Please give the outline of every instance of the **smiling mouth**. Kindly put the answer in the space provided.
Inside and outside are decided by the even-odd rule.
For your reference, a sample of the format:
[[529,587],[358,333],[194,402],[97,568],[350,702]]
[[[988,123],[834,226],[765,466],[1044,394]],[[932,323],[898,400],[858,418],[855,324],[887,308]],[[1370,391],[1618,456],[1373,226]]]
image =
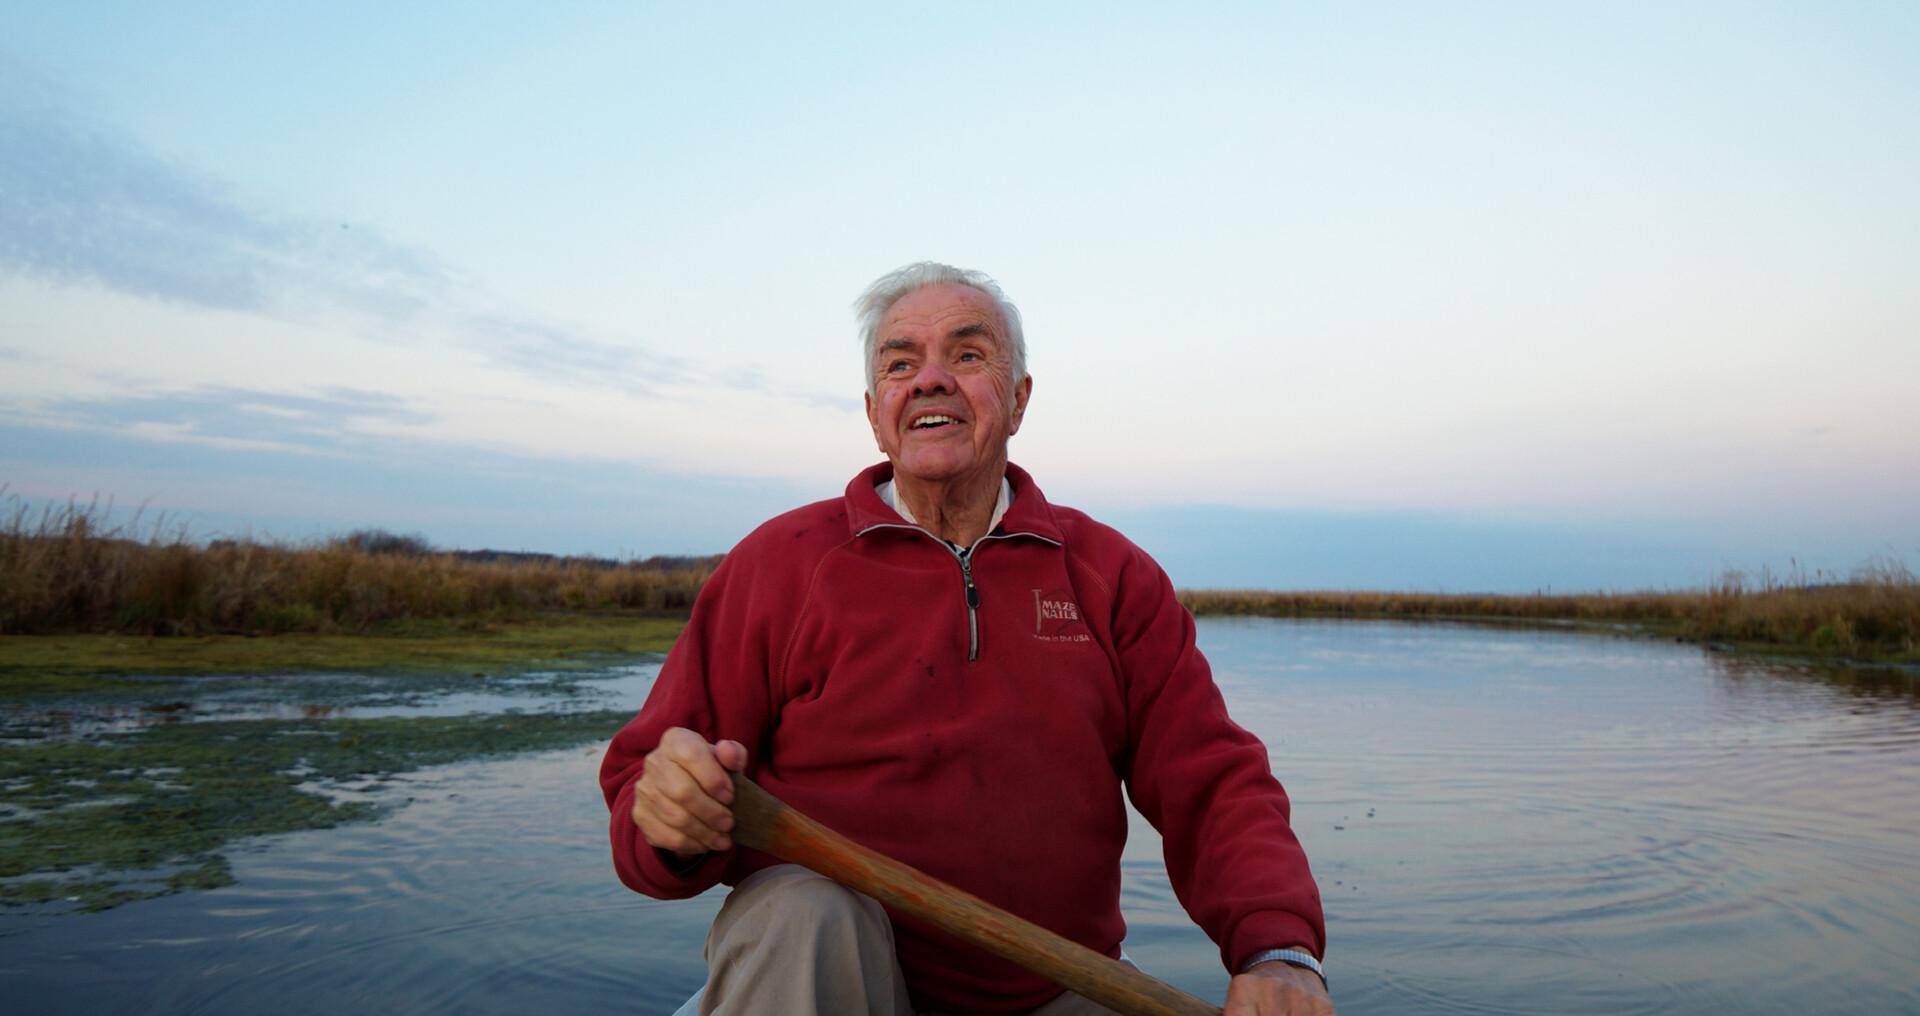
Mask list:
[[957,425],[960,421],[956,418],[950,416],[934,414],[919,418],[910,425],[909,430],[918,430],[929,429],[951,425]]

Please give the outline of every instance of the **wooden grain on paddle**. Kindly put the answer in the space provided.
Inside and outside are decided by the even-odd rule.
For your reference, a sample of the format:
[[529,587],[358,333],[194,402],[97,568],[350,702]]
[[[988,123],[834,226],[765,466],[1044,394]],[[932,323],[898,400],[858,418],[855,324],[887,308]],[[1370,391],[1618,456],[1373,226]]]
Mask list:
[[1221,1016],[1221,1009],[1130,967],[1002,910],[974,896],[845,838],[785,805],[743,775],[735,774],[734,828],[730,834],[735,841],[808,868],[926,922],[973,945],[1000,956],[1127,1016]]

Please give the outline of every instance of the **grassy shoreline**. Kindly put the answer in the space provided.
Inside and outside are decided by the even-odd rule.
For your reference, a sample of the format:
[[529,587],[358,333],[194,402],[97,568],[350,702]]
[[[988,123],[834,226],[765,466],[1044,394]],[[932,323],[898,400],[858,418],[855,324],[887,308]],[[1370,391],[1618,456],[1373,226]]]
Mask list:
[[359,633],[287,633],[263,636],[220,634],[164,637],[84,632],[0,635],[0,700],[47,695],[138,692],[147,678],[171,676],[376,671],[419,671],[489,674],[535,668],[564,671],[599,666],[608,655],[665,654],[686,623],[687,612],[573,612],[549,611],[506,618],[389,622]]
[[1229,616],[1513,622],[1597,626],[1754,653],[1838,662],[1908,666],[1920,664],[1920,579],[1901,565],[1884,564],[1862,569],[1847,582],[1781,584],[1766,580],[1754,585],[1733,574],[1707,590],[1551,595],[1342,592],[1181,591],[1180,599],[1197,616]]
[[[408,660],[418,654],[408,644],[436,645],[471,637],[478,658],[514,646],[518,633],[553,627],[540,619],[601,613],[611,618],[685,616],[719,557],[622,561],[489,552],[435,551],[422,539],[369,530],[307,545],[227,539],[198,544],[184,532],[155,525],[143,538],[132,523],[111,525],[106,510],[73,504],[32,515],[16,501],[10,516],[0,516],[0,660],[33,658],[47,666],[58,662],[16,636],[104,636],[181,639],[176,660],[154,648],[139,662],[117,659],[105,644],[74,655],[106,666],[312,666],[323,660],[366,658],[355,643],[328,643],[327,638],[360,635],[388,638],[380,650]],[[1701,590],[1519,595],[1335,591],[1182,590],[1181,599],[1196,615],[1489,620],[1628,625],[1653,635],[1803,657],[1869,663],[1920,664],[1920,580],[1900,562],[1871,562],[1846,580],[1729,576]],[[559,626],[590,646],[609,632],[585,632],[571,620]],[[263,636],[274,648],[235,649],[232,640]],[[501,636],[483,651],[487,633]]]
[[[384,671],[490,674],[533,668],[564,671],[599,666],[606,656],[667,652],[686,623],[688,611],[548,611],[505,616],[388,622],[353,632],[169,636],[82,632],[0,635],[0,702],[67,694],[138,693],[156,676]],[[1751,654],[1860,665],[1920,666],[1914,633],[1920,630],[1920,588],[1896,583],[1795,589],[1567,596],[1514,596],[1353,592],[1179,591],[1180,600],[1197,616],[1252,616],[1311,619],[1404,620],[1568,626],[1682,641]]]
[[426,622],[453,621],[483,625],[547,611],[682,611],[688,609],[719,557],[616,560],[485,551],[435,551],[421,538],[370,530],[306,544],[228,539],[199,543],[182,530],[156,524],[142,537],[137,520],[115,525],[104,508],[72,504],[33,515],[19,502],[0,522],[0,634],[84,633],[167,636],[365,633]]

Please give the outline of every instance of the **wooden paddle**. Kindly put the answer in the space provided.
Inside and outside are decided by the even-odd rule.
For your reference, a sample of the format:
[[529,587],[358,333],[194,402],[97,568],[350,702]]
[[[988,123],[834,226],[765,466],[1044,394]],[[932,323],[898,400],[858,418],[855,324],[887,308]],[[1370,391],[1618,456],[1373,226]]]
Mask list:
[[733,840],[803,866],[1047,978],[1126,1016],[1222,1016],[1219,1008],[992,905],[972,895],[860,845],[793,810],[741,774],[734,774]]

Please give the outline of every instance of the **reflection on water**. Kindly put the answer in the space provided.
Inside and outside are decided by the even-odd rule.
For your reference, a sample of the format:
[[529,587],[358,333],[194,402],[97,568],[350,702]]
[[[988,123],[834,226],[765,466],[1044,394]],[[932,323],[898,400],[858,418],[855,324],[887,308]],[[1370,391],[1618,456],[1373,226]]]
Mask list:
[[1208,627],[1211,652],[1238,712],[1269,740],[1276,770],[1296,793],[1296,823],[1321,876],[1349,1011],[1597,1012],[1904,1011],[1917,1007],[1909,941],[1920,922],[1920,865],[1914,854],[1920,727],[1910,686],[1821,681],[1815,673],[1735,662],[1678,646],[1617,638],[1395,625],[1307,624],[1283,627],[1229,622]]
[[[1672,644],[1562,632],[1372,623],[1203,620],[1201,638],[1237,718],[1266,739],[1327,901],[1332,982],[1342,1013],[1920,1013],[1912,944],[1920,924],[1920,708],[1910,676],[1847,674],[1733,660]],[[716,897],[663,905],[632,896],[613,880],[604,843],[605,812],[593,783],[598,748],[429,770],[371,792],[397,807],[382,823],[270,838],[234,858],[240,885],[79,916],[0,914],[0,983],[12,1011],[251,1012],[270,1008],[667,1013],[701,980],[700,943]],[[1151,971],[1218,1002],[1225,981],[1216,950],[1186,920],[1165,881],[1151,829],[1137,828],[1122,881],[1131,954]],[[617,693],[637,706],[651,671]]]
[[158,898],[92,915],[0,914],[0,989],[9,1014],[107,1012],[190,1013],[334,1012],[415,1013],[671,1012],[702,980],[699,946],[718,898],[663,904],[638,899],[612,879],[605,843],[605,809],[595,786],[598,745],[492,763],[464,763],[401,776],[369,789],[367,797],[400,805],[382,822],[271,837],[232,856],[239,884],[220,890]]
[[0,705],[0,740],[30,738],[74,739],[182,723],[271,719],[342,719],[408,716],[457,716],[532,709],[572,712],[640,701],[659,669],[657,659],[615,665],[599,671],[537,671],[496,675],[324,673],[155,679],[161,701],[129,701],[125,695],[64,700],[53,706]]

